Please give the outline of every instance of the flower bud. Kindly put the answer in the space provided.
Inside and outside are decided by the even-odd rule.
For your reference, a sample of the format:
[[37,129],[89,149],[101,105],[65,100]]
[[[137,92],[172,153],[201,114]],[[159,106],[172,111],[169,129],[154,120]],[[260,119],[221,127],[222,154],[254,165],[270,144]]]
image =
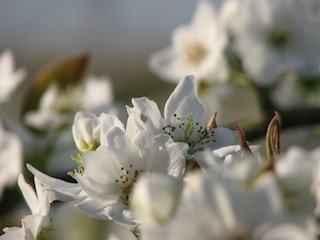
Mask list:
[[75,116],[74,123],[72,127],[72,132],[75,143],[80,153],[82,154],[86,152],[95,150],[100,144],[100,122],[98,118],[98,117],[91,113],[83,112],[78,112]]

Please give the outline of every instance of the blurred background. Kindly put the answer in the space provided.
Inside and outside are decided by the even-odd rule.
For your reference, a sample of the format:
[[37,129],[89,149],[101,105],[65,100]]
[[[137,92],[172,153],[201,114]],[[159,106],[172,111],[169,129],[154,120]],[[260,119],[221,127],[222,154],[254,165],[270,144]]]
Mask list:
[[43,1],[39,0],[2,0],[0,4],[0,52],[10,48],[15,56],[17,66],[23,66],[28,72],[27,76],[29,81],[34,77],[37,71],[53,61],[84,51],[90,54],[91,72],[97,75],[106,75],[110,77],[114,88],[115,98],[128,103],[132,97],[148,96],[154,99],[162,95],[159,91],[170,93],[174,86],[151,74],[147,67],[147,60],[150,54],[170,44],[170,35],[177,26],[189,22],[196,6],[196,0],[151,1],[145,0],[124,1],[110,0],[96,0],[92,1],[72,0]]

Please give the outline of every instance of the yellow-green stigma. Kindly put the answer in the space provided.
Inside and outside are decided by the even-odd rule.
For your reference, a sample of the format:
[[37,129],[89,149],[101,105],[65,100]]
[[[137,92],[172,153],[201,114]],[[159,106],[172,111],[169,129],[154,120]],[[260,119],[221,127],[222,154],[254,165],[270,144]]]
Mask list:
[[176,115],[178,114],[173,115],[177,122],[177,124],[171,125],[167,125],[162,128],[165,134],[168,134],[174,141],[179,142],[183,142],[187,143],[190,147],[188,153],[193,154],[198,151],[202,149],[207,145],[215,142],[214,135],[214,129],[210,129],[209,131],[204,127],[199,124],[199,122],[194,122],[193,117],[191,112],[188,118],[181,118]]
[[186,57],[188,61],[192,63],[197,65],[201,63],[203,60],[208,54],[208,52],[201,44],[197,43],[195,43],[188,45],[186,48]]

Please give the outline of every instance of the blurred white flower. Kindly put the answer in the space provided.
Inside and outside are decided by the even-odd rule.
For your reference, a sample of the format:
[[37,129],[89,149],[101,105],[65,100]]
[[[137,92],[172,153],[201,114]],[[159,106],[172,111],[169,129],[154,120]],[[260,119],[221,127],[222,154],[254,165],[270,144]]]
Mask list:
[[302,239],[298,237],[304,236],[307,239],[313,239],[311,233],[307,231],[306,225],[304,221],[296,221],[289,218],[285,213],[280,190],[277,185],[276,181],[272,174],[264,175],[254,187],[248,191],[238,188],[234,183],[213,175],[206,175],[198,173],[187,177],[180,204],[176,214],[173,219],[160,229],[150,228],[142,228],[141,239],[229,239],[275,239],[275,237],[280,235],[286,239],[291,239],[293,233],[288,231],[290,228],[294,233],[299,233],[295,239]]
[[265,86],[271,86],[280,76],[288,71],[294,71],[303,76],[313,76],[319,74],[320,36],[319,20],[313,17],[314,13],[309,1],[300,0],[246,0],[241,2],[239,11],[235,16],[232,25],[232,31],[234,38],[234,48],[243,63],[244,69],[258,85]]
[[172,45],[169,47],[153,54],[150,58],[149,62],[149,66],[152,71],[166,80],[172,81],[178,83],[180,79],[186,75],[196,75],[199,80],[211,82],[227,80],[228,71],[224,57],[224,49],[228,41],[224,28],[220,25],[218,17],[216,12],[212,5],[207,1],[199,1],[198,5],[191,24],[178,27],[172,34]]
[[33,189],[29,184],[27,184],[22,174],[20,174],[18,180],[18,184],[27,204],[31,210],[31,214],[21,219],[22,226],[21,228],[17,227],[7,227],[2,230],[6,233],[0,237],[1,240],[11,239],[15,239],[36,240],[41,231],[42,227],[48,227],[49,223],[48,215],[50,210],[50,205],[55,199],[51,192],[45,189],[41,184],[38,178],[34,177],[36,192]]
[[124,134],[120,136],[122,145],[121,149],[114,148],[106,146],[101,146],[95,151],[84,154],[83,159],[84,175],[75,171],[75,178],[84,190],[91,198],[102,206],[101,213],[105,215],[110,219],[121,224],[134,226],[138,221],[129,207],[131,200],[131,193],[139,177],[145,173],[152,172],[158,172],[178,178],[182,178],[185,166],[185,156],[187,149],[186,144],[173,142],[169,136],[161,136],[151,139],[148,133],[143,132],[139,132],[133,139]]
[[196,157],[197,161],[201,168],[203,172],[215,173],[227,178],[232,179],[240,183],[245,183],[253,177],[261,167],[260,158],[260,146],[256,145],[249,146],[251,151],[251,154],[241,149],[240,145],[232,145],[230,146],[223,147],[213,150],[212,152],[206,151],[196,153]]
[[162,134],[168,134],[175,142],[186,142],[189,146],[188,154],[191,155],[187,158],[191,159],[196,152],[204,150],[205,148],[216,149],[225,146],[235,144],[237,143],[236,132],[226,128],[215,128],[204,126],[202,124],[202,119],[205,112],[201,102],[197,94],[197,89],[196,82],[193,76],[187,76],[179,83],[166,102],[164,109],[164,117],[162,117],[157,104],[153,101],[145,97],[132,99],[133,108],[126,107],[129,115],[133,117],[138,127],[150,131],[153,135]]
[[113,99],[114,97],[112,85],[110,79],[106,77],[101,77],[89,76],[86,80],[83,87],[82,96],[79,100],[80,100],[80,104],[83,109],[89,111],[96,113],[98,112],[99,113],[104,111],[113,103]]
[[204,117],[206,119],[210,118],[209,114],[213,112],[217,112],[217,117],[216,121],[222,126],[226,126],[240,121],[247,120],[257,119],[261,113],[261,109],[257,93],[251,88],[243,86],[230,84],[221,85],[212,87],[205,90],[200,97],[203,105],[206,110]]
[[15,70],[14,62],[14,58],[12,53],[10,50],[6,50],[1,54],[0,59],[0,104],[4,102],[9,100],[13,92],[18,86],[26,76],[26,73],[24,69],[21,69]]
[[174,214],[179,202],[181,187],[182,189],[182,180],[163,174],[152,173],[150,174],[144,174],[138,181],[133,189],[131,205],[140,220],[144,224],[152,225],[156,226],[165,224]]
[[315,186],[319,178],[319,174],[317,171],[317,167],[320,162],[320,150],[319,148],[312,151],[307,151],[302,149],[298,147],[291,147],[284,156],[280,157],[276,162],[275,167],[275,173],[280,183],[288,209],[294,212],[298,212],[308,214],[310,214],[314,211],[316,204],[314,193],[317,199],[319,195],[319,187]]
[[219,18],[221,22],[221,23],[225,28],[229,30],[232,22],[235,18],[236,17],[240,6],[241,0],[224,0],[222,3],[222,5],[219,14]]
[[271,97],[275,105],[281,109],[286,110],[297,108],[316,107],[320,107],[320,89],[319,80],[311,80],[314,82],[313,86],[311,85],[307,91],[304,91],[303,86],[304,84],[308,84],[308,80],[298,79],[294,76],[290,75],[285,78],[273,89]]
[[83,85],[70,87],[64,90],[60,90],[56,82],[52,83],[43,94],[41,98],[38,110],[28,112],[25,117],[25,123],[30,126],[43,130],[52,129],[59,129],[60,127],[71,123],[75,113],[79,111],[89,111],[98,114],[103,112],[114,111],[112,104],[113,94],[111,84],[108,78],[100,77],[102,78],[88,77]]
[[6,186],[15,184],[17,180],[19,173],[22,172],[23,152],[23,147],[21,141],[17,135],[13,133],[9,132],[5,130],[0,121],[0,199],[2,198],[2,194]]

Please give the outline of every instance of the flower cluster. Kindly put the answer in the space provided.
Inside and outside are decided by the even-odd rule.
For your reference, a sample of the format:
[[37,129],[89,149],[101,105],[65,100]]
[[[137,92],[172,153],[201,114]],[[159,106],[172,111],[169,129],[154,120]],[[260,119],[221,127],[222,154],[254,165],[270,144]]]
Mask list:
[[[319,79],[320,73],[319,63],[320,59],[320,20],[315,10],[316,6],[312,1],[296,0],[231,0],[221,1],[221,5],[204,0],[199,2],[190,24],[177,27],[172,34],[171,46],[152,54],[149,60],[150,70],[162,78],[172,82],[177,82],[185,75],[194,74],[202,84],[203,88],[212,91],[203,92],[203,98],[210,98],[216,100],[218,92],[227,91],[224,83],[247,86],[242,91],[255,91],[261,95],[259,99],[252,97],[255,101],[260,101],[263,107],[276,108],[283,110],[290,110],[305,107],[320,107]],[[252,108],[248,114],[247,118],[255,114]],[[221,101],[226,98],[226,93],[220,96]],[[210,94],[216,97],[205,96]]]
[[72,128],[74,140],[79,152],[77,159],[78,167],[68,174],[74,178],[75,182],[69,182],[49,176],[29,164],[28,169],[34,174],[38,199],[24,180],[23,176],[19,176],[19,185],[33,214],[22,219],[22,228],[6,228],[2,239],[10,239],[11,234],[18,234],[25,239],[34,239],[42,234],[48,225],[47,217],[50,204],[53,200],[64,201],[72,201],[75,207],[83,213],[100,220],[110,220],[127,228],[132,232],[132,238],[147,239],[245,239],[294,238],[313,239],[317,237],[317,224],[319,193],[318,181],[319,177],[318,170],[320,165],[319,148],[309,152],[296,147],[291,148],[285,155],[280,155],[280,133],[281,119],[277,113],[270,123],[267,132],[267,159],[261,158],[259,152],[259,146],[249,145],[240,127],[236,124],[236,130],[218,127],[215,119],[216,115],[207,121],[202,118],[204,110],[197,94],[197,84],[194,76],[186,76],[177,86],[166,102],[163,117],[154,101],[145,97],[132,99],[132,107],[127,106],[128,118],[125,126],[116,115],[103,113],[99,116],[89,112],[78,112],[75,116]]
[[[51,239],[54,231],[59,224],[55,219],[62,207],[67,205],[86,216],[108,224],[106,239],[150,240],[165,239],[222,239],[320,239],[320,143],[315,141],[316,148],[307,150],[282,140],[281,126],[290,127],[301,116],[303,125],[308,123],[310,116],[313,124],[319,119],[320,90],[320,21],[311,1],[295,0],[224,0],[218,7],[205,0],[199,0],[191,24],[178,27],[173,33],[171,46],[150,56],[149,69],[160,77],[177,84],[161,110],[156,102],[146,97],[132,98],[130,104],[120,107],[113,100],[113,93],[110,78],[88,74],[88,55],[82,54],[55,63],[40,71],[29,88],[24,90],[19,120],[13,120],[8,112],[16,90],[26,75],[24,69],[15,70],[12,52],[4,51],[0,58],[0,208],[3,200],[18,204],[18,198],[7,189],[17,183],[31,213],[12,212],[21,216],[21,227],[4,227],[0,240],[23,239],[28,240]],[[261,124],[263,129],[265,148],[258,141],[251,144],[244,132],[261,136]],[[296,130],[299,140],[316,128],[309,126]],[[294,108],[304,111],[306,102],[311,112],[289,112]],[[64,220],[62,224],[66,228],[73,223]],[[28,184],[31,175],[34,182],[34,188]],[[0,209],[7,214],[13,209]],[[7,226],[20,224],[8,222]]]

